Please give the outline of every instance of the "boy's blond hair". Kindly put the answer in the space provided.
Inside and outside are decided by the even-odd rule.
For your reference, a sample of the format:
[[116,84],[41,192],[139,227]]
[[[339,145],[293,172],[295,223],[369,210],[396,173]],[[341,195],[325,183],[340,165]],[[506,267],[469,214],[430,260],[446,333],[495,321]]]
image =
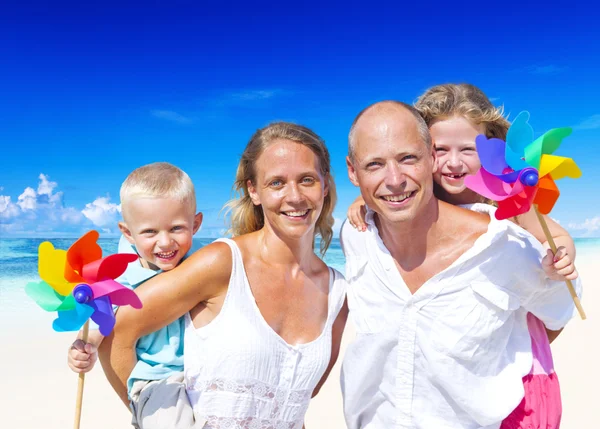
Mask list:
[[173,198],[183,202],[188,203],[195,212],[196,208],[196,200],[194,187],[192,182],[188,175],[182,170],[172,164],[165,162],[156,162],[138,168],[131,172],[123,183],[120,190],[120,198],[123,210],[132,199],[143,197],[168,198]]

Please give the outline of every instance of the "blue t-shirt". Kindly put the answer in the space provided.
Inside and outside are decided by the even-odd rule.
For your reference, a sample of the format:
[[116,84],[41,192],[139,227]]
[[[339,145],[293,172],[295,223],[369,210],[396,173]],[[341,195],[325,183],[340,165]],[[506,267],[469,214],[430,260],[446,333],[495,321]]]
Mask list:
[[[178,372],[183,372],[183,346],[185,322],[183,316],[177,320],[155,332],[139,339],[136,346],[136,353],[138,361],[133,370],[128,380],[128,395],[135,380],[157,380],[164,379]],[[154,271],[143,267],[138,260],[129,264],[125,272],[116,281],[127,287],[134,289],[145,281],[160,273],[162,271]],[[118,253],[130,253],[137,254],[135,247],[122,236],[119,243]]]

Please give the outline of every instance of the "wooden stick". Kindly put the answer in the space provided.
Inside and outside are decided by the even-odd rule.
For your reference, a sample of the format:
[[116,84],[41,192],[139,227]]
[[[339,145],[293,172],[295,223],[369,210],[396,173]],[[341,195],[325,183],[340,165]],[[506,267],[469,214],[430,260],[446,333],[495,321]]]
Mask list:
[[[534,210],[536,214],[552,251],[556,255],[557,248],[555,243],[550,232],[547,224],[544,218],[537,208],[537,205],[534,205]],[[580,301],[570,280],[565,280],[565,281],[575,305],[577,309],[582,320],[586,320],[586,315]]]
[[[80,373],[78,380],[78,388],[76,402],[75,416],[74,425],[74,429],[79,429],[80,425],[82,405],[84,384],[85,378],[85,373]],[[85,343],[87,343],[89,330],[89,320],[84,324],[83,328],[81,340]]]

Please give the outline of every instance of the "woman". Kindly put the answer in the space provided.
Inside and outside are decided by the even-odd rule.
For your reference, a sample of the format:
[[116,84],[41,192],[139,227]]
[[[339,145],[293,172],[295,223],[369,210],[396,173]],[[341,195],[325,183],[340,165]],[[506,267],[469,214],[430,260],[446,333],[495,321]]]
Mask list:
[[301,126],[282,122],[272,124],[256,132],[246,147],[238,167],[235,187],[242,197],[230,202],[233,239],[221,239],[196,252],[179,266],[148,281],[136,290],[144,305],[143,310],[129,311],[125,308],[119,309],[111,350],[105,350],[103,356],[110,356],[112,365],[122,384],[131,369],[131,359],[137,338],[161,327],[189,312],[185,335],[184,376],[197,425],[208,429],[271,427],[301,428],[310,398],[318,392],[337,358],[347,314],[345,304],[345,282],[341,274],[325,265],[314,252],[315,235],[321,235],[321,252],[325,253],[332,238],[333,212],[336,197],[328,152],[322,140],[310,130]]
[[[510,123],[503,117],[501,110],[495,108],[483,92],[473,85],[465,84],[446,84],[432,87],[419,97],[415,106],[427,124],[436,150],[438,168],[434,175],[435,194],[438,198],[452,204],[469,204],[486,202],[485,198],[466,187],[463,179],[469,174],[475,174],[481,166],[476,150],[475,137],[480,134],[505,140]],[[549,341],[557,336],[559,332],[547,331],[541,321],[528,313],[528,325],[532,340],[533,366],[530,373],[524,377],[525,396],[522,402],[503,422],[501,429],[526,428],[558,428],[562,412],[558,380],[554,371]],[[543,261],[544,270],[549,277],[560,280],[567,279],[574,280],[578,276],[573,263],[575,252],[573,240],[566,231],[550,218],[545,216],[553,237],[559,249],[556,256],[549,250]],[[533,235],[548,248],[547,240],[534,212],[530,211],[512,220]],[[349,222],[359,230],[366,230],[364,202],[360,196],[348,210]]]

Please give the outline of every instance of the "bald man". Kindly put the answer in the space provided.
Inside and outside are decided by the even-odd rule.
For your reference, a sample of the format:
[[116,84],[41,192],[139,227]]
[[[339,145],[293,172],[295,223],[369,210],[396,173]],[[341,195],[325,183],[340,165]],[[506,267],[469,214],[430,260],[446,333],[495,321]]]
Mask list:
[[387,101],[369,106],[356,117],[349,135],[348,174],[353,184],[358,186],[368,207],[366,232],[358,232],[346,222],[342,228],[341,239],[346,259],[346,278],[349,283],[348,302],[357,337],[347,350],[342,369],[342,385],[346,421],[349,429],[382,429],[405,428],[433,429],[456,428],[499,428],[502,421],[523,399],[523,376],[529,373],[532,364],[531,343],[526,320],[527,312],[532,312],[551,330],[561,329],[573,315],[574,307],[565,284],[549,280],[542,271],[541,260],[546,252],[535,238],[511,222],[495,220],[492,206],[478,204],[466,209],[441,202],[434,197],[432,175],[437,168],[434,148],[426,125],[414,107],[402,103]]

